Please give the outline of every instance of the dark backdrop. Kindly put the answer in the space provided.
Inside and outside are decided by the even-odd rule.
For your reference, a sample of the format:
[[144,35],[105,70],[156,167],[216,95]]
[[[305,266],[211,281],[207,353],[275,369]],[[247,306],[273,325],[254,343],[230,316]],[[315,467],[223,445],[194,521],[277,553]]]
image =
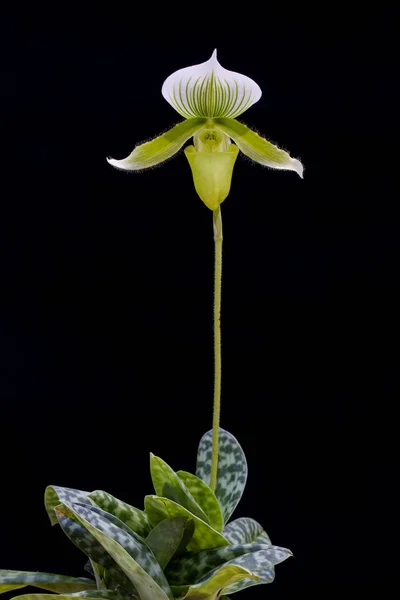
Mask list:
[[394,454],[384,451],[392,404],[398,396],[398,226],[395,175],[398,157],[393,148],[395,120],[395,42],[390,13],[357,14],[285,10],[278,16],[244,6],[231,22],[213,14],[212,7],[168,7],[164,18],[158,8],[106,3],[103,9],[84,2],[78,11],[62,7],[6,10],[1,26],[2,62],[2,151],[0,351],[1,355],[1,567],[82,575],[84,559],[56,527],[51,529],[42,503],[47,484],[106,490],[137,506],[151,489],[148,465],[149,450],[161,456],[176,469],[194,470],[198,440],[211,424],[213,372],[212,342],[213,246],[211,214],[195,194],[188,163],[182,153],[159,169],[128,175],[107,165],[106,156],[125,157],[138,142],[152,138],[181,119],[160,95],[163,80],[176,69],[205,61],[217,46],[221,65],[256,79],[264,97],[241,118],[305,164],[304,181],[291,172],[272,171],[239,158],[235,167],[231,194],[223,205],[224,232],[222,425],[238,437],[248,457],[249,482],[236,516],[252,516],[264,524],[274,543],[292,548],[295,558],[279,566],[275,583],[242,592],[242,598],[290,598],[372,590],[379,593],[382,578],[378,551],[370,546],[381,542],[390,501],[383,480]]

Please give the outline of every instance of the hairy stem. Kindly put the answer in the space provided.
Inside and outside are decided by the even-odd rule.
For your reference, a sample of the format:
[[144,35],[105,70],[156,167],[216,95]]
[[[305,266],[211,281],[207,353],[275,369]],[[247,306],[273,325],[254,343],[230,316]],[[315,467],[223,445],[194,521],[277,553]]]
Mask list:
[[213,212],[214,235],[215,247],[214,280],[214,390],[213,413],[212,448],[212,458],[210,484],[211,489],[215,491],[217,481],[218,459],[218,443],[220,416],[221,394],[221,328],[220,324],[221,302],[222,262],[222,220],[220,207]]

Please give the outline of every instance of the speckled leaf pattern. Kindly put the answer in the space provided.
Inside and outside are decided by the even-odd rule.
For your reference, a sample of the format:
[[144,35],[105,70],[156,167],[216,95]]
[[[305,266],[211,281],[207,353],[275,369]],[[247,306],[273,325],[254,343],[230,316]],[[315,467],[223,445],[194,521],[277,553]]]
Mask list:
[[167,517],[188,517],[193,519],[195,526],[193,536],[187,547],[188,551],[197,551],[208,548],[214,548],[230,544],[221,534],[212,528],[205,522],[193,515],[183,507],[172,501],[166,498],[160,498],[154,495],[145,496],[145,507],[147,515],[154,526]]
[[152,480],[155,491],[158,496],[168,498],[187,509],[191,513],[204,521],[209,522],[208,517],[193,497],[182,480],[168,464],[160,458],[150,453],[150,467]]
[[272,566],[271,568],[262,569],[256,572],[259,578],[260,579],[256,580],[249,578],[245,578],[224,588],[224,593],[231,595],[242,590],[252,586],[265,584],[272,583],[275,578],[275,570]]
[[172,585],[191,584],[197,581],[207,573],[217,567],[227,563],[231,564],[232,559],[251,553],[256,553],[263,551],[269,558],[270,566],[284,560],[291,553],[287,549],[269,545],[257,544],[244,544],[240,545],[234,545],[198,552],[188,557],[183,562],[176,558],[171,562],[167,570],[167,576],[169,581]]
[[69,504],[77,502],[91,505],[90,499],[88,498],[89,492],[57,486],[47,486],[45,492],[45,505],[51,524],[54,525],[59,523],[54,511],[55,507],[64,502]]
[[207,484],[196,476],[188,472],[182,471],[178,471],[177,474],[182,481],[183,481],[190,493],[207,516],[209,524],[218,532],[222,532],[224,523],[224,521],[220,505],[214,493]]
[[128,553],[116,540],[112,539],[87,521],[74,510],[66,505],[62,505],[61,507],[57,507],[56,512],[61,512],[83,525],[96,539],[122,570],[137,591],[142,600],[166,600],[172,597],[171,591],[168,595],[151,577]]
[[243,517],[235,520],[227,524],[223,531],[223,535],[228,539],[231,544],[246,544],[250,543],[271,544],[270,538],[259,523],[251,518]]
[[[77,517],[79,521],[101,544],[114,559],[122,569],[119,559],[112,555],[109,549],[113,547],[108,540],[117,544],[116,550],[119,547],[131,557],[135,566],[135,573],[132,573],[139,581],[145,583],[146,579],[153,580],[167,596],[172,596],[167,580],[159,564],[152,551],[142,538],[136,534],[131,534],[119,527],[109,520],[110,516],[118,522],[120,521],[115,517],[106,513],[97,507],[76,504],[68,507],[73,512],[74,516],[70,515],[72,518]],[[102,536],[98,536],[99,533],[103,534],[108,537],[105,541]],[[134,579],[131,579],[132,583],[138,588]],[[104,543],[107,542],[107,548]],[[119,556],[117,552],[115,556]]]
[[81,577],[72,577],[48,573],[11,570],[4,570],[0,569],[0,594],[11,590],[18,589],[28,586],[32,586],[58,593],[70,593],[90,589],[96,589],[96,585],[94,581],[90,579]]
[[203,578],[196,584],[190,586],[184,600],[216,600],[222,591],[228,586],[243,579],[253,578],[257,579],[257,576],[247,569],[243,567],[234,565],[225,565],[216,569]]
[[98,506],[105,511],[115,516],[127,525],[135,532],[141,536],[146,537],[150,531],[151,527],[145,512],[122,501],[102,490],[97,490],[90,493],[89,498]]
[[79,506],[83,509],[89,510],[89,514],[98,514],[102,519],[106,519],[110,523],[121,529],[138,540],[139,543],[143,542],[143,538],[135,532],[127,525],[117,517],[112,514],[105,511],[97,506],[89,506],[79,503],[75,503],[71,505],[74,509],[78,509]]
[[[182,517],[171,517],[163,520],[152,530],[146,540],[147,545],[151,548],[158,562],[163,570],[180,547],[183,539],[188,528],[188,523],[193,524],[192,520]],[[192,525],[192,533],[195,530]],[[186,541],[186,546],[189,540]]]
[[[247,464],[244,452],[235,437],[221,428],[219,430],[219,449],[217,479],[215,494],[220,504],[226,524],[241,498],[246,483],[247,475]],[[210,481],[212,448],[212,432],[211,430],[201,437],[199,445],[197,459],[196,475],[209,485]]]
[[91,533],[82,525],[75,520],[56,510],[56,514],[61,527],[70,540],[83,552],[96,563],[104,567],[111,578],[125,589],[132,593],[136,591],[134,586],[123,571],[120,568],[117,563],[107,552]]
[[275,575],[273,565],[277,564],[284,561],[292,555],[291,551],[287,549],[269,546],[269,550],[263,550],[253,553],[246,554],[232,560],[228,564],[238,565],[250,570],[258,576],[258,582],[251,579],[246,579],[228,586],[224,591],[225,594],[231,594],[254,585],[270,583],[274,580]]

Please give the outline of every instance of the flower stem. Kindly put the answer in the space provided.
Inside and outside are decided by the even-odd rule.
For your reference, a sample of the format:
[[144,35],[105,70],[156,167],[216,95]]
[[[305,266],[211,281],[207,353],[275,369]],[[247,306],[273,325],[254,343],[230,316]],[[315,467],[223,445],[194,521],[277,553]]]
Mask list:
[[220,324],[221,302],[222,262],[222,220],[220,207],[213,211],[213,218],[215,249],[214,276],[214,391],[213,414],[212,445],[212,458],[210,482],[211,489],[215,491],[217,481],[219,432],[221,393],[221,329]]

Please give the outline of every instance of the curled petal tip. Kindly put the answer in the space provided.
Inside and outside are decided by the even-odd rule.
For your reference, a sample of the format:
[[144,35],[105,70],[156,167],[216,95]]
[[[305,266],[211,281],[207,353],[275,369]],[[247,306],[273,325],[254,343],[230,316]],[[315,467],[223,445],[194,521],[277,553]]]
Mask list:
[[251,159],[261,164],[272,168],[279,169],[296,171],[301,178],[303,178],[303,165],[298,159],[294,159],[285,151],[276,146],[243,124],[233,119],[222,118],[215,120],[216,127],[232,139],[243,153]]
[[295,171],[297,172],[301,179],[304,179],[304,168],[302,164],[299,160],[295,159],[293,159],[293,166]]
[[160,136],[148,142],[137,145],[130,155],[123,159],[119,160],[107,157],[107,162],[115,168],[132,171],[136,171],[153,167],[167,160],[176,154],[187,140],[195,135],[198,131],[204,127],[205,119],[198,119],[189,119],[180,123]]
[[113,157],[107,157],[106,159],[109,164],[115,167],[118,167],[120,162],[123,162],[118,160],[111,158]]

